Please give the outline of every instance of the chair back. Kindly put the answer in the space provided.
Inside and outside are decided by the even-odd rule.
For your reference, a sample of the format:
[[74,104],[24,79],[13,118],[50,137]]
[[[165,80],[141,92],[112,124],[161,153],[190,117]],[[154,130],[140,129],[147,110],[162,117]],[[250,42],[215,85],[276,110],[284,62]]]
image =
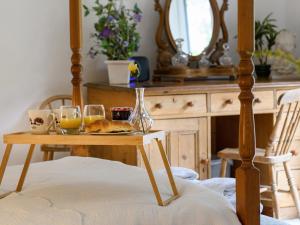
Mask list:
[[59,108],[61,106],[68,105],[72,105],[72,96],[70,95],[57,95],[55,96],[49,97],[49,98],[42,102],[39,108],[42,109],[51,109],[51,110],[55,108]]
[[286,92],[279,97],[278,103],[279,107],[280,107],[273,130],[270,136],[270,139],[266,148],[265,156],[277,156],[286,154],[290,153],[291,149],[291,145],[293,141],[299,124],[300,118],[300,89],[291,90]]

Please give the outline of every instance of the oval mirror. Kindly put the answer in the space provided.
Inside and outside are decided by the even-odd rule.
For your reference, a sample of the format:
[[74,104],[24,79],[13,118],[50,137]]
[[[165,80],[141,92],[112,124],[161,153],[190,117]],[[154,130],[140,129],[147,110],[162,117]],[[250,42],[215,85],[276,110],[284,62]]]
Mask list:
[[208,50],[208,53],[210,47],[218,36],[218,31],[216,35],[216,21],[219,15],[215,15],[216,13],[215,7],[218,7],[210,0],[169,0],[168,14],[167,19],[167,28],[170,40],[174,48],[176,49],[176,40],[183,39],[182,46],[182,50],[187,54],[193,56],[199,56],[204,50]]

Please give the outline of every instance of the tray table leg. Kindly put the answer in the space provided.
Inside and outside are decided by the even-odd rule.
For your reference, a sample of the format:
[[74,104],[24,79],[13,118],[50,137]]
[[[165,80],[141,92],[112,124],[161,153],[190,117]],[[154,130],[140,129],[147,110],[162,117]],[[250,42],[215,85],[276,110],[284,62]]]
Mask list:
[[163,206],[163,202],[160,195],[156,181],[148,159],[146,154],[144,146],[140,145],[142,146],[138,146],[139,151],[140,149],[141,155],[142,157],[148,174],[152,187],[158,203],[158,205]]
[[10,155],[12,148],[13,145],[12,144],[8,144],[6,147],[6,149],[1,163],[0,172],[0,185],[2,182],[3,178],[7,165]]
[[16,192],[20,192],[22,189],[26,176],[26,174],[27,174],[30,163],[33,153],[35,146],[36,145],[32,144],[29,149],[25,163],[19,180],[16,190]]
[[178,195],[178,191],[175,183],[173,175],[171,171],[170,165],[169,163],[161,140],[155,139],[155,140],[157,144],[163,161],[164,165],[165,168],[169,179],[170,185],[171,185],[174,196],[176,196]]
[[169,164],[162,145],[160,146],[159,144],[159,147],[163,161],[168,174],[168,176],[173,192],[174,195],[168,199],[164,201],[162,200],[156,181],[148,159],[146,154],[144,146],[138,146],[139,151],[140,150],[149,178],[155,195],[159,206],[166,206],[179,197],[179,196],[173,176],[171,172],[170,166]]

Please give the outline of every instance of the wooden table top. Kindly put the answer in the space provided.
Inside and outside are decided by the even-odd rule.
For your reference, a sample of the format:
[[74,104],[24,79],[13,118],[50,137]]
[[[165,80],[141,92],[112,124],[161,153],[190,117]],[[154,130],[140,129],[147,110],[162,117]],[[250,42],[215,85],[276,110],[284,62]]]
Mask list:
[[165,136],[165,131],[152,131],[147,134],[136,133],[130,134],[109,134],[93,135],[89,134],[71,135],[59,135],[55,134],[43,135],[33,134],[29,132],[22,132],[7,134],[3,135],[3,142],[6,144],[38,144],[61,145],[120,145],[125,146],[123,145],[131,146],[144,145],[151,144],[152,140],[157,139],[162,140]]
[[[183,83],[175,82],[151,82],[133,83],[126,85],[119,84],[115,85],[111,85],[107,83],[88,83],[84,85],[88,88],[115,91],[119,91],[134,92],[134,89],[138,87],[145,87],[145,95],[173,94],[184,93],[199,93],[227,91],[240,91],[239,87],[236,80],[212,80],[188,81]],[[254,88],[255,90],[266,89],[272,89],[276,88],[280,89],[291,88],[300,88],[300,75],[296,75],[294,76],[287,76],[284,78],[277,78],[266,80],[256,80]]]

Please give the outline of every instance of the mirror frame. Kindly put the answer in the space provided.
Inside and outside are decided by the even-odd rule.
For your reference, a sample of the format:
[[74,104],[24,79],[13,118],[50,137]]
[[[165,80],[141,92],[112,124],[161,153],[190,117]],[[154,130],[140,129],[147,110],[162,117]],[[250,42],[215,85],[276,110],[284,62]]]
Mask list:
[[[210,53],[214,48],[218,39],[220,31],[220,15],[219,8],[218,4],[216,0],[208,0],[210,3],[212,11],[213,21],[212,37],[207,47],[205,48],[207,53]],[[165,23],[166,31],[169,41],[170,42],[174,52],[176,52],[176,44],[171,30],[170,21],[170,10],[171,4],[173,0],[166,0],[165,15]],[[198,55],[194,56],[189,55],[190,60],[195,61],[199,61],[203,53],[203,50],[202,53]]]
[[207,48],[206,54],[209,55],[209,60],[212,64],[212,66],[205,68],[197,68],[196,65],[203,53],[198,56],[189,56],[189,67],[174,67],[172,64],[172,58],[176,53],[176,45],[173,39],[169,23],[169,12],[172,0],[165,0],[165,4],[164,9],[160,3],[160,0],[154,0],[155,4],[155,9],[159,14],[159,22],[156,33],[155,39],[157,46],[157,63],[155,71],[154,69],[153,81],[165,79],[170,80],[183,81],[189,78],[205,77],[214,76],[227,76],[231,78],[236,77],[236,69],[234,65],[230,66],[221,66],[219,60],[223,53],[223,44],[228,42],[228,32],[225,20],[225,13],[228,9],[228,0],[223,0],[220,7],[217,0],[209,0],[211,5],[214,18],[214,25],[212,38]]

